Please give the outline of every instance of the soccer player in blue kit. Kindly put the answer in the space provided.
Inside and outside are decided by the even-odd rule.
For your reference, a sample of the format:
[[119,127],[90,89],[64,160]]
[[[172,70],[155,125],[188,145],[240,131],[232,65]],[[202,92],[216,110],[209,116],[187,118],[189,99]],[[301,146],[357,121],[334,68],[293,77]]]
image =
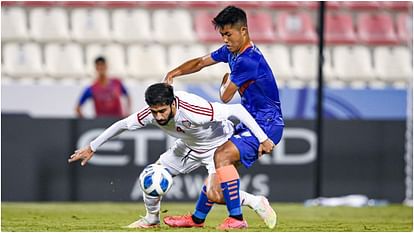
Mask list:
[[[175,77],[196,72],[205,67],[221,62],[228,63],[232,73],[224,75],[220,90],[220,99],[227,104],[238,91],[241,98],[241,103],[253,117],[270,139],[260,142],[244,124],[238,124],[234,134],[230,139],[216,150],[214,158],[217,179],[209,181],[219,183],[206,192],[201,192],[194,214],[190,216],[168,216],[163,219],[166,224],[173,227],[187,227],[200,226],[204,221],[211,207],[204,204],[209,200],[218,203],[226,203],[229,216],[217,228],[222,230],[247,228],[247,223],[243,218],[239,194],[240,184],[240,178],[235,165],[242,164],[248,169],[264,153],[270,153],[275,145],[281,140],[284,125],[276,80],[271,69],[259,49],[250,39],[248,31],[246,14],[242,9],[232,6],[228,6],[219,13],[212,21],[216,30],[220,32],[224,43],[222,47],[208,55],[189,60],[171,71],[167,74],[164,81],[171,84]],[[262,211],[269,211],[269,217],[266,223],[269,228],[273,228],[276,224],[276,216],[271,214],[269,209]]]

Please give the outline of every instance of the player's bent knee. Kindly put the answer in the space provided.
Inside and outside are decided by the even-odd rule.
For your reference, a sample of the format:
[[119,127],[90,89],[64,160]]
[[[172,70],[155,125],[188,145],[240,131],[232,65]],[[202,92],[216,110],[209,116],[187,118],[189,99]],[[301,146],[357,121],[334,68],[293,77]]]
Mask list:
[[234,144],[229,144],[228,142],[218,147],[214,154],[214,160],[216,168],[231,165],[235,162],[233,158],[237,157],[237,153],[232,146]]

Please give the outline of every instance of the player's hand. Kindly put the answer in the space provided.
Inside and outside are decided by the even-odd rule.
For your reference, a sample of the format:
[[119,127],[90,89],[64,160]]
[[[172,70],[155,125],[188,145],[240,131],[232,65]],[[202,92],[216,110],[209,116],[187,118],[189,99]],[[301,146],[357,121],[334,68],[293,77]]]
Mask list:
[[225,203],[219,179],[215,173],[209,175],[207,185],[207,196],[209,200],[218,203]]
[[163,80],[163,82],[168,84],[171,85],[173,84],[173,77],[174,77],[170,71]]
[[72,154],[68,160],[69,163],[71,163],[76,161],[81,160],[81,166],[85,166],[87,162],[91,159],[94,153],[90,147],[89,145],[88,147],[77,150],[76,150],[74,154]]
[[268,139],[266,140],[260,144],[258,151],[258,156],[260,157],[264,154],[270,154],[275,146],[275,145],[271,139]]

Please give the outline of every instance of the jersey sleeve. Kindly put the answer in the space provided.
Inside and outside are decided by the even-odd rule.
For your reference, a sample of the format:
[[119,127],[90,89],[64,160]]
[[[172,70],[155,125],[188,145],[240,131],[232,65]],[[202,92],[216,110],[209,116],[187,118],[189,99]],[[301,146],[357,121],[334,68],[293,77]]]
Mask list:
[[268,137],[247,110],[240,104],[224,104],[216,102],[212,104],[213,108],[216,113],[214,116],[214,120],[217,121],[222,121],[227,119],[232,116],[237,118],[238,119],[251,130],[254,136],[261,142],[265,141]]
[[[101,145],[105,143],[112,138],[120,134],[126,130],[135,130],[141,128],[150,123],[151,123],[151,119],[152,115],[146,115],[146,112],[148,112],[149,108],[144,108],[144,109],[129,116],[121,120],[116,122],[109,127],[95,139],[90,143],[90,146],[93,151],[96,151]],[[142,118],[139,122],[138,118],[140,115]]]
[[214,112],[212,121],[223,121],[227,119],[231,116],[231,114],[229,110],[230,109],[225,106],[227,105],[218,102],[214,102],[210,104],[212,104],[213,112]]
[[81,98],[80,98],[78,103],[79,105],[83,105],[88,99],[92,97],[92,89],[89,85],[89,87],[85,88],[84,92],[82,94]]
[[249,81],[253,80],[257,78],[257,75],[258,63],[249,59],[244,58],[239,60],[238,60],[233,69],[230,75],[230,80],[240,88],[243,84]]
[[227,48],[226,45],[224,45],[217,50],[211,53],[211,57],[214,61],[219,62],[223,62],[228,63],[228,56],[230,52]]
[[153,120],[153,117],[150,110],[148,106],[135,113],[130,115],[127,119],[128,119],[128,128],[131,129],[135,129],[143,127],[149,124],[152,124]]

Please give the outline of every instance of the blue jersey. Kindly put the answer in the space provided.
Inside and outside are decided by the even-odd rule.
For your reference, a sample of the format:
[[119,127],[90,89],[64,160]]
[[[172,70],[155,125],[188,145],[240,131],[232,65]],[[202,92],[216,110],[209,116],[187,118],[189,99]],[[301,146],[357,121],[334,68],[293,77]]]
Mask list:
[[224,62],[229,64],[231,72],[230,77],[231,81],[237,85],[241,99],[241,103],[256,120],[259,125],[264,126],[265,129],[269,124],[276,125],[284,125],[281,109],[281,104],[279,98],[279,93],[275,78],[270,67],[259,49],[254,45],[248,48],[240,54],[232,54],[224,44],[221,48],[211,53],[212,59],[218,62]]

